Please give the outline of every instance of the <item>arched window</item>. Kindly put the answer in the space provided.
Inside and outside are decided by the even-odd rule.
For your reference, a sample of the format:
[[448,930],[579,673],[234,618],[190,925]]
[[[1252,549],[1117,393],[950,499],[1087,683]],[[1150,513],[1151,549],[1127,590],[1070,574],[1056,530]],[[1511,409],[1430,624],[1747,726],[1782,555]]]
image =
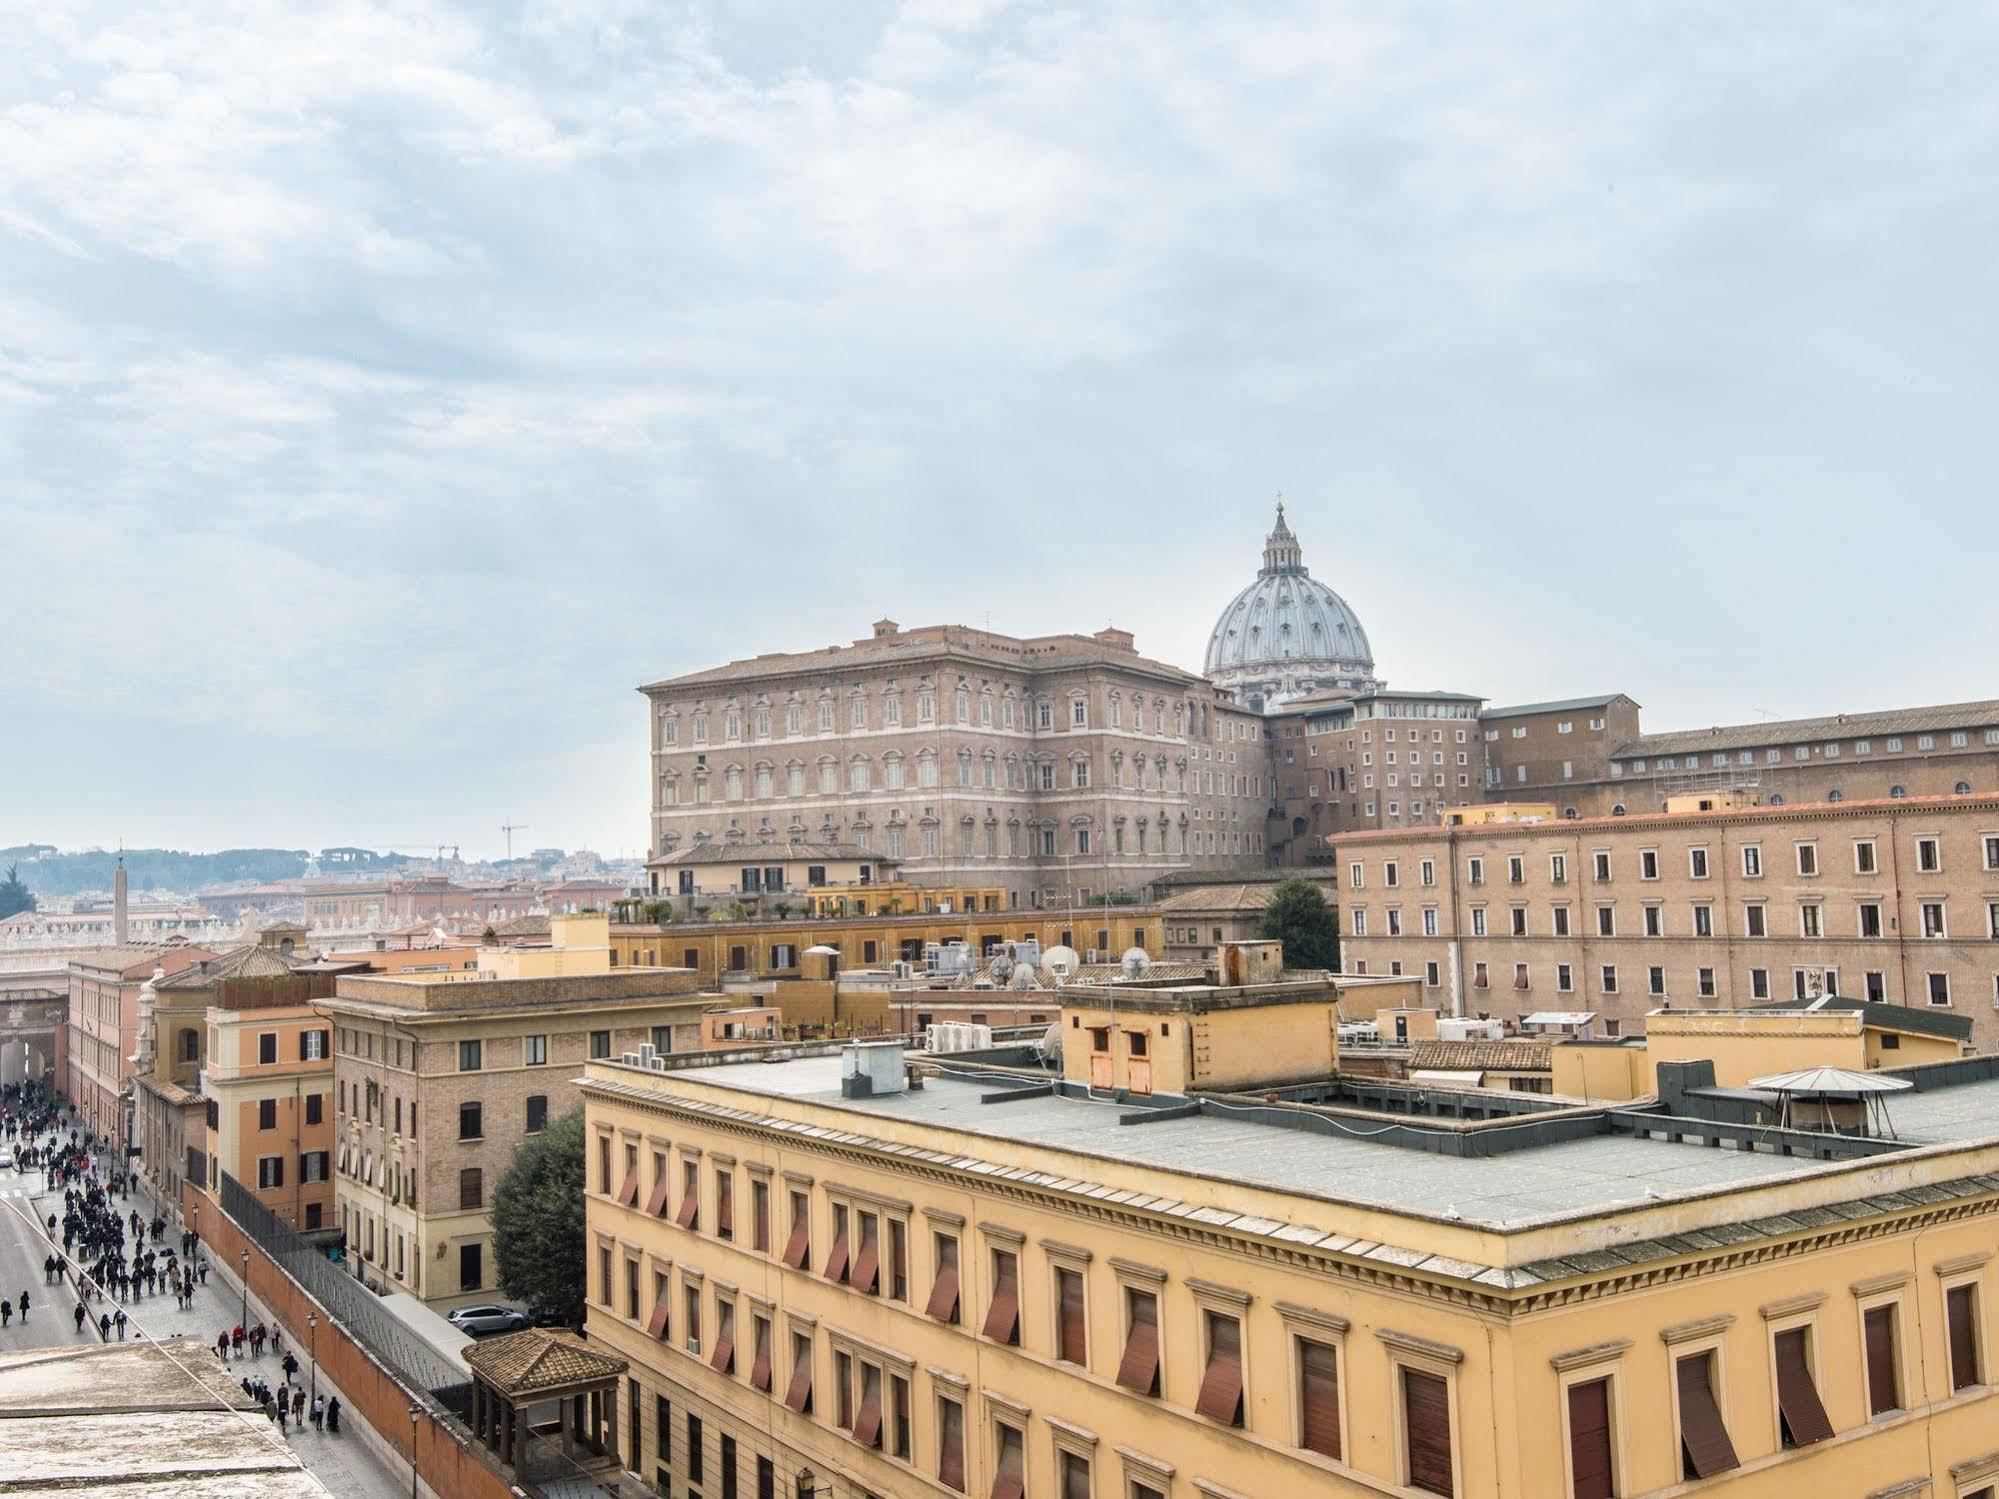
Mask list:
[[1955,794],[1962,795],[1967,795],[1971,793],[1972,789],[1971,782],[1960,780],[1955,785],[1954,790]]
[[732,801],[743,799],[744,775],[741,767],[731,765],[725,772],[725,798]]
[[1626,815],[1626,809],[1625,805],[1620,803],[1613,806],[1611,815],[1620,817]]
[[1785,799],[1782,794],[1773,794],[1769,800],[1769,804],[1774,807],[1784,805]]
[[[1890,787],[1890,797],[1897,799],[1905,798],[1907,794],[1905,786],[1897,784]],[[1773,798],[1773,802],[1777,799]]]
[[1827,794],[1827,801],[1834,803],[1843,801],[1843,792],[1838,789],[1832,789]]

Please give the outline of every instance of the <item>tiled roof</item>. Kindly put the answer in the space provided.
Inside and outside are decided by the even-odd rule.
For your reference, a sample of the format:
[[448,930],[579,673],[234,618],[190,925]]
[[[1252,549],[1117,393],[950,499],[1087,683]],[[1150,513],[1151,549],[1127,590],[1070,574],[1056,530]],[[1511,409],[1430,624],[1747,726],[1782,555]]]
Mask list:
[[172,974],[192,963],[197,963],[214,956],[213,950],[179,943],[130,943],[122,947],[112,946],[76,954],[70,961],[81,966],[97,969],[114,969],[124,975],[136,970],[160,967]]
[[618,1379],[630,1368],[627,1360],[600,1352],[567,1332],[529,1328],[469,1345],[461,1351],[465,1362],[484,1382],[510,1396],[541,1394]]
[[1412,1070],[1493,1070],[1514,1071],[1551,1069],[1551,1042],[1543,1040],[1469,1041],[1438,1039],[1417,1039],[1410,1042],[1410,1066]]
[[[1206,977],[1206,966],[1198,962],[1171,962],[1153,961],[1141,977],[1146,982],[1172,981],[1177,982],[1198,982]],[[1127,981],[1121,963],[1080,965],[1074,977],[1074,983],[1099,984]]]
[[[1249,882],[1191,886],[1176,890],[1156,903],[1156,909],[1166,914],[1261,911],[1267,904],[1280,879]],[[1331,880],[1313,881],[1330,902],[1337,901],[1336,886]]]
[[730,865],[798,859],[859,860],[880,863],[890,862],[884,854],[849,844],[832,844],[798,841],[745,843],[697,842],[687,847],[649,861],[653,865]]
[[510,919],[492,928],[497,936],[545,936],[551,934],[550,916],[530,914]]
[[1507,718],[1606,707],[1621,699],[1629,700],[1625,694],[1614,693],[1606,695],[1566,699],[1487,708],[1481,715],[1482,719]]
[[1999,699],[1727,726],[1647,734],[1616,749],[1613,759],[1650,758],[1663,755],[1791,745],[1800,742],[1860,738],[1999,726]]
[[213,958],[190,965],[164,980],[156,987],[162,989],[198,989],[211,987],[223,978],[288,976],[294,971],[293,965],[272,949],[258,944],[247,944],[226,951]]

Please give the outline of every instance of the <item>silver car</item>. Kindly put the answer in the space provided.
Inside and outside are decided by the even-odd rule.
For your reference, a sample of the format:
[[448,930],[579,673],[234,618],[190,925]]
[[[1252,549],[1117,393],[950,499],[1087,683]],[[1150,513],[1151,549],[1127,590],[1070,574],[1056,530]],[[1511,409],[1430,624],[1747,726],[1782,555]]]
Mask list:
[[520,1311],[500,1305],[475,1305],[455,1309],[448,1314],[447,1319],[452,1325],[475,1337],[524,1329],[529,1325],[527,1317]]

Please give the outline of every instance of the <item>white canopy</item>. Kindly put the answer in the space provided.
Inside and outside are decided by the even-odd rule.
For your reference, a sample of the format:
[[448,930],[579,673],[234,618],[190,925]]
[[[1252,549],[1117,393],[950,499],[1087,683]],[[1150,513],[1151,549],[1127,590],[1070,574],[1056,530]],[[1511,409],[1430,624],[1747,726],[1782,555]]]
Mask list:
[[1749,1087],[1780,1092],[1823,1095],[1857,1095],[1905,1090],[1914,1086],[1907,1080],[1827,1066],[1812,1068],[1750,1080]]
[[1481,1071],[1452,1069],[1418,1069],[1411,1072],[1408,1078],[1412,1084],[1456,1088],[1474,1088],[1480,1086],[1484,1075]]

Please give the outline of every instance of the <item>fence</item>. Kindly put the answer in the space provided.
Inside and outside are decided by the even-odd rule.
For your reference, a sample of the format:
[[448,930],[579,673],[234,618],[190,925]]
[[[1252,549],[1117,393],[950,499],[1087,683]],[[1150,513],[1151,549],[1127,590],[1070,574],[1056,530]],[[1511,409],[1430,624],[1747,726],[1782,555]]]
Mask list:
[[468,1376],[382,1306],[376,1295],[329,1260],[323,1251],[296,1233],[227,1172],[221,1174],[219,1199],[223,1210],[243,1233],[336,1318],[369,1352],[413,1387],[422,1389],[463,1419],[471,1412],[471,1385]]

